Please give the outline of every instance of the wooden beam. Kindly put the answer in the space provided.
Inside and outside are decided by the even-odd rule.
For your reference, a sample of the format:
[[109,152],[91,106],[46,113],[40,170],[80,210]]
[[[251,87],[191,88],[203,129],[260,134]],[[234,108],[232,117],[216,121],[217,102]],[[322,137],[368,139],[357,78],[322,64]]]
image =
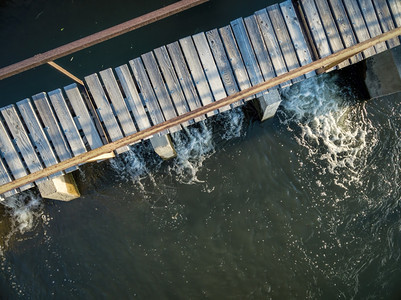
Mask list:
[[350,56],[361,52],[377,44],[401,35],[401,28],[397,28],[383,34],[365,41],[361,43],[335,53],[304,66],[293,70],[287,73],[261,83],[232,95],[199,108],[190,112],[158,124],[154,126],[95,149],[41,170],[0,186],[0,195],[6,192],[35,181],[41,178],[46,177],[58,172],[86,162],[101,155],[112,152],[116,149],[132,144],[185,122],[215,110],[271,88],[288,81],[315,70],[329,66],[336,62],[342,61]]
[[0,69],[0,80],[17,74],[73,53],[118,36],[155,22],[188,9],[206,2],[210,0],[182,0],[177,2],[120,24],[80,39],[51,50],[44,53],[38,54],[32,57]]
[[60,72],[67,76],[73,80],[77,83],[83,86],[84,86],[84,84],[82,80],[81,80],[77,77],[63,68],[59,65],[52,61],[46,63],[48,63],[48,64]]

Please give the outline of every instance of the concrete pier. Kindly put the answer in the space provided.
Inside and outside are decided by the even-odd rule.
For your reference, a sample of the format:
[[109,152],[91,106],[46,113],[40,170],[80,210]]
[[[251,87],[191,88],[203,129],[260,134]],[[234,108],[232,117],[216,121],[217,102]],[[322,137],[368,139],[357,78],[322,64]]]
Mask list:
[[177,154],[172,143],[170,135],[163,135],[161,136],[153,136],[150,140],[155,152],[159,155],[162,159],[167,160],[175,157]]
[[256,99],[256,103],[255,103],[260,115],[261,121],[267,120],[268,119],[274,116],[281,102],[281,97],[279,91],[276,89],[265,93],[260,97]]
[[80,197],[80,194],[73,176],[70,172],[69,174],[63,175],[49,180],[43,183],[37,185],[42,198],[46,198],[54,200],[66,201],[70,201]]
[[366,74],[365,83],[370,95],[370,98],[374,98],[394,93],[401,91],[401,48],[400,46],[381,53],[367,59],[366,62]]

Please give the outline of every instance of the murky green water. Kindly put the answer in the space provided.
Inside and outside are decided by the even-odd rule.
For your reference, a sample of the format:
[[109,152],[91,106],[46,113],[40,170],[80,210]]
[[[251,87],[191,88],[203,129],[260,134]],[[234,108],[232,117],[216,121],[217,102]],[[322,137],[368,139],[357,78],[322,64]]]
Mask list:
[[[69,203],[43,201],[33,193],[9,203],[0,220],[2,231],[0,291],[4,299],[100,299],[146,298],[151,299],[267,299],[351,299],[397,299],[401,296],[400,275],[401,218],[400,213],[401,93],[368,102],[359,102],[355,93],[344,85],[344,80],[332,74],[306,81],[283,92],[284,100],[276,117],[263,123],[258,122],[255,112],[250,106],[221,116],[174,136],[178,157],[168,162],[161,161],[146,143],[136,146],[131,153],[112,162],[85,167],[77,177],[83,198]],[[223,25],[236,16],[236,6],[232,4]],[[255,3],[247,6],[249,13],[268,4]],[[9,1],[1,14],[11,6]],[[209,4],[218,8],[222,4]]]

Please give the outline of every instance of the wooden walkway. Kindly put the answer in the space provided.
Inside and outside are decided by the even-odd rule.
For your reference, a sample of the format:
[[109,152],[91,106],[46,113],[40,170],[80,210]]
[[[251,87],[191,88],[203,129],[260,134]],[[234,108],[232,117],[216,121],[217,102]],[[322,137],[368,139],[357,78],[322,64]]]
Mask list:
[[[41,93],[0,109],[0,185],[4,184],[107,144],[121,139],[239,92],[339,51],[401,26],[401,2],[397,0],[301,0],[294,6],[290,0],[258,11],[251,16],[234,20],[228,26],[196,34],[153,50],[114,69],[108,69],[85,77],[85,84],[89,93],[75,84],[46,93]],[[372,47],[342,63],[337,68],[341,68],[401,44],[397,37]],[[240,105],[253,98],[249,97],[229,105],[225,106],[166,130],[162,134],[172,133],[206,118]],[[5,193],[6,197],[33,187],[46,178]],[[280,84],[281,88],[315,75],[311,72]],[[129,145],[116,150],[117,154],[129,151]],[[64,173],[74,171],[78,167],[72,167]]]

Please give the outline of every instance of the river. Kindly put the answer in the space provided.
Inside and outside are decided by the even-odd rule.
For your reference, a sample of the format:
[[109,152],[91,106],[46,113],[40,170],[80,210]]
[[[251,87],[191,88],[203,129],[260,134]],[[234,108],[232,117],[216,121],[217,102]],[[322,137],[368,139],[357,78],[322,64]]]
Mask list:
[[[29,192],[8,200],[1,209],[0,278],[0,296],[6,299],[182,299],[400,299],[401,253],[401,93],[365,102],[353,84],[353,76],[333,73],[309,79],[282,92],[283,101],[276,116],[262,123],[258,121],[255,110],[249,105],[208,120],[172,136],[179,156],[171,161],[162,161],[155,155],[147,142],[135,146],[130,153],[112,161],[83,167],[76,175],[82,198],[68,203],[40,199],[36,193]],[[1,50],[4,65],[33,54],[44,45],[18,53],[16,35],[25,27],[23,40],[32,43],[32,31],[55,39],[69,30],[63,13],[75,13],[93,25],[87,33],[115,24],[106,20],[99,27],[92,24],[93,16],[83,16],[94,5],[97,17],[110,11],[115,21],[129,14],[120,1],[113,1],[113,7],[106,1],[65,1],[2,1],[0,5],[1,30],[0,39],[8,38],[10,48]],[[63,63],[82,76],[109,66],[114,66],[166,42],[202,30],[224,25],[237,16],[246,16],[270,3],[263,1],[248,3],[229,1],[214,1],[139,32],[139,36],[150,30],[159,33],[135,48],[110,52],[113,42],[64,59]],[[68,81],[43,67],[0,83],[7,96],[2,105],[12,103],[43,89],[57,88]],[[135,1],[139,12],[155,8],[168,2]],[[169,27],[189,20],[194,22],[177,32]],[[19,77],[19,83],[27,83],[26,89],[12,90]],[[38,28],[24,24],[25,19],[41,22]],[[127,44],[121,39],[116,42],[117,48]],[[51,22],[44,32],[39,31],[47,22]],[[51,48],[57,44],[54,40],[46,45]],[[75,36],[71,33],[64,41]]]

